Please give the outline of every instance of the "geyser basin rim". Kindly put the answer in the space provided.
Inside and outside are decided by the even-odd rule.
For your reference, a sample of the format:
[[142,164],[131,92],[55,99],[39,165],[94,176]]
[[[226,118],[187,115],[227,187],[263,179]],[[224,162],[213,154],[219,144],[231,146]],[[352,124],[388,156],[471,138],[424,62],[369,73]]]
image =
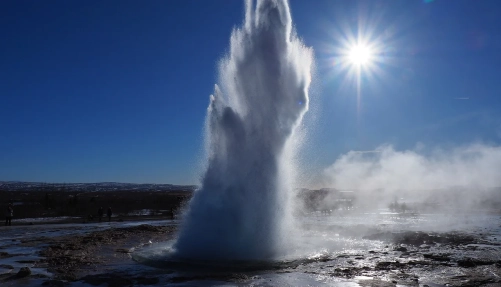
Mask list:
[[141,264],[157,268],[173,270],[192,271],[219,271],[223,272],[234,271],[248,271],[273,270],[289,268],[322,260],[325,260],[327,256],[320,256],[303,258],[299,257],[296,259],[291,259],[247,260],[225,260],[217,259],[213,260],[197,259],[191,259],[178,256],[174,253],[167,254],[162,257],[158,256],[149,256],[147,255],[143,256],[141,251],[132,253],[132,259]]

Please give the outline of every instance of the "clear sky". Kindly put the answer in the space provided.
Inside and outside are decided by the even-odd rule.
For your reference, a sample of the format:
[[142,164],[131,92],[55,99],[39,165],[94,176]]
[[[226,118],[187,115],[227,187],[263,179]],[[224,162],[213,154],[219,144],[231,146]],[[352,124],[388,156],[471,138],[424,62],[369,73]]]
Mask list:
[[[243,1],[231,0],[200,1],[196,0],[142,1],[29,1],[0,1],[0,180],[59,182],[90,182],[105,181],[198,184],[203,146],[203,128],[206,109],[217,78],[217,62],[228,51],[230,30],[243,21]],[[478,142],[500,145],[501,135],[501,1],[419,1],[379,1],[289,0],[298,36],[315,51],[316,70],[311,98],[312,108],[307,119],[308,139],[302,151],[303,169],[312,175],[320,172],[349,150],[372,150],[383,144],[391,144],[398,149],[411,149],[418,145],[430,147],[453,147]],[[345,39],[358,34],[369,44],[377,45],[376,61],[361,72],[360,107],[357,107],[357,88],[353,77],[341,62],[341,52],[346,46]]]

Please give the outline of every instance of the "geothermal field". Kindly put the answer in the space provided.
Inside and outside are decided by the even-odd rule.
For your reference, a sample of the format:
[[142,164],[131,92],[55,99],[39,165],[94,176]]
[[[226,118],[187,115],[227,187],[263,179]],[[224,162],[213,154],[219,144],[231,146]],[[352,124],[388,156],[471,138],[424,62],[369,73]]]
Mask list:
[[[286,252],[264,258],[253,257],[247,259],[235,254],[235,258],[184,258],[176,254],[175,246],[185,218],[180,215],[173,219],[155,216],[113,218],[111,222],[81,222],[66,223],[68,219],[54,217],[42,224],[32,218],[14,220],[11,227],[3,227],[0,239],[0,264],[2,286],[435,286],[500,286],[499,276],[501,265],[501,231],[499,210],[491,213],[475,210],[453,213],[445,207],[429,210],[405,212],[383,208],[369,210],[358,208],[356,202],[353,208],[337,207],[330,210],[313,210],[292,216],[297,229]],[[30,274],[22,273],[28,266]]]
[[[344,286],[419,287],[466,286],[501,286],[501,190],[496,185],[499,170],[476,168],[495,165],[501,158],[500,150],[479,145],[442,154],[433,160],[417,154],[395,152],[392,147],[384,147],[375,154],[350,153],[340,158],[328,171],[338,185],[352,188],[302,188],[299,154],[302,146],[308,144],[303,118],[309,113],[311,84],[314,67],[314,50],[306,46],[295,32],[288,1],[282,0],[247,1],[243,23],[232,31],[227,55],[219,63],[219,80],[210,98],[205,123],[205,162],[200,184],[196,189],[167,187],[163,190],[136,191],[82,191],[71,193],[70,201],[59,200],[70,191],[51,193],[51,200],[65,207],[44,217],[13,218],[12,226],[0,226],[0,286]],[[95,216],[99,202],[105,203],[102,223]],[[48,211],[52,205],[40,191],[39,201]],[[107,204],[116,209],[109,221],[106,215]],[[27,202],[20,199],[13,208],[19,211]]]

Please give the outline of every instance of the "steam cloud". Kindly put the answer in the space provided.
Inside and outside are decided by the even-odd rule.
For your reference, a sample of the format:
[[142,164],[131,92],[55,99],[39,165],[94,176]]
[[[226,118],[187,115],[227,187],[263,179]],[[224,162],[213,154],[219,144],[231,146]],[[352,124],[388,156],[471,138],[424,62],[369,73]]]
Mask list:
[[338,188],[366,190],[386,189],[395,191],[400,190],[415,190],[448,189],[459,187],[465,187],[479,189],[485,189],[501,187],[501,177],[499,173],[501,169],[501,147],[482,144],[472,144],[467,146],[457,147],[450,150],[436,150],[427,155],[417,150],[396,151],[392,145],[381,146],[373,153],[367,153],[349,152],[339,157],[334,164],[327,168],[324,173],[327,183]]

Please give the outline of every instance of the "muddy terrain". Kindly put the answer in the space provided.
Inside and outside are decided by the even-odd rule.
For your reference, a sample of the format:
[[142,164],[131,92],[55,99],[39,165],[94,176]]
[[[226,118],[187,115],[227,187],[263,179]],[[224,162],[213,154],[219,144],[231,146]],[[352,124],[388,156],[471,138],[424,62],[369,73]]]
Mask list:
[[[191,270],[185,267],[162,269],[146,267],[137,268],[139,264],[133,261],[131,254],[153,244],[174,238],[177,225],[164,225],[156,226],[143,224],[137,226],[113,228],[86,233],[49,237],[40,236],[21,240],[21,247],[44,246],[39,252],[40,259],[31,262],[32,269],[40,268],[47,269],[50,275],[31,274],[26,270],[13,270],[0,276],[4,283],[24,282],[27,278],[44,286],[70,286],[75,283],[95,286],[106,283],[110,286],[137,286],[179,284],[186,286],[202,282],[219,282],[218,284],[233,284],[239,286],[275,286],[280,283],[266,283],[267,277],[287,275],[296,277],[309,276],[319,281],[332,283],[323,286],[337,286],[335,282],[352,282],[360,286],[434,286],[501,286],[501,242],[493,230],[475,231],[428,232],[418,231],[383,231],[369,227],[364,231],[365,235],[354,240],[377,243],[375,248],[366,250],[356,249],[346,249],[301,259],[265,264],[260,267],[247,270],[240,270],[229,267],[227,271],[221,269]],[[349,232],[338,228],[340,236],[359,236],[352,233],[355,227]],[[0,253],[1,259],[14,255],[6,251]]]

